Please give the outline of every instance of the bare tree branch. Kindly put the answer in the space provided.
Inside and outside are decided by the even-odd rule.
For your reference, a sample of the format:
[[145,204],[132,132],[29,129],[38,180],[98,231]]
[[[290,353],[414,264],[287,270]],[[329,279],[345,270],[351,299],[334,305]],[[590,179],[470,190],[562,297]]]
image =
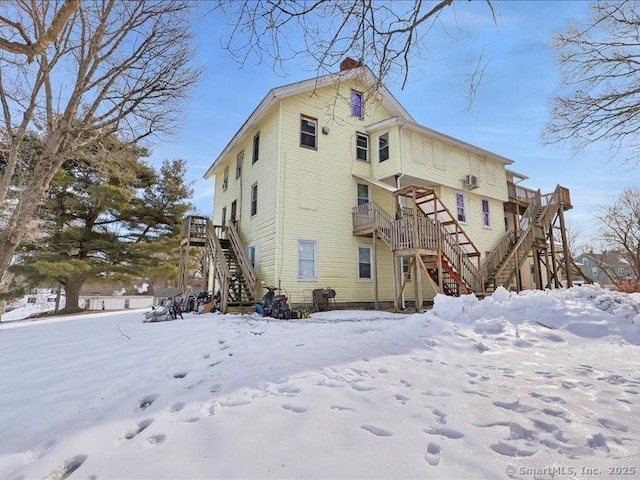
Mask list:
[[555,45],[559,53],[558,59],[563,76],[563,90],[553,98],[552,118],[545,132],[546,142],[570,142],[578,151],[595,142],[604,142],[610,146],[612,159],[616,159],[620,164],[635,167],[640,161],[640,89],[637,80],[640,75],[640,2],[634,0],[625,2],[609,1],[597,2],[592,6],[593,16],[586,24],[571,24],[566,33],[555,36]]

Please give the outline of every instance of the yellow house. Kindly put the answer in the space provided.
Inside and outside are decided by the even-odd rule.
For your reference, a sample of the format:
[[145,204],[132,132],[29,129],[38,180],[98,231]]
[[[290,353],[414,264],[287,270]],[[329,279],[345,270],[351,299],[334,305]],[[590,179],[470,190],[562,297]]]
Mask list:
[[[206,172],[205,178],[215,180],[213,220],[198,220],[208,236],[201,244],[211,253],[210,279],[222,290],[224,306],[252,302],[262,295],[261,283],[282,287],[293,304],[312,303],[313,289],[335,289],[337,303],[402,307],[409,302],[418,308],[438,292],[453,294],[489,292],[499,284],[522,289],[518,272],[526,258],[535,258],[540,270],[538,288],[558,285],[557,267],[564,259],[553,252],[554,234],[563,209],[570,208],[568,191],[560,187],[548,196],[515,184],[526,177],[508,169],[512,160],[420,125],[367,68],[348,58],[338,73],[278,87],[268,93]],[[193,241],[187,221],[183,245]]]

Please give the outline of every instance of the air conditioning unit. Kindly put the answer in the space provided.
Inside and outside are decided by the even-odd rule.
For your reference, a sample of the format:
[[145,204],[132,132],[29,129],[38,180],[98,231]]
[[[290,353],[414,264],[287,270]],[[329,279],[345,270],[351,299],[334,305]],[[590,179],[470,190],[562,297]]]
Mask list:
[[477,176],[473,175],[467,175],[463,181],[464,183],[465,188],[470,189],[468,190],[479,188],[479,179]]
[[224,180],[222,186],[223,191],[227,191],[226,190],[228,186],[228,180]]

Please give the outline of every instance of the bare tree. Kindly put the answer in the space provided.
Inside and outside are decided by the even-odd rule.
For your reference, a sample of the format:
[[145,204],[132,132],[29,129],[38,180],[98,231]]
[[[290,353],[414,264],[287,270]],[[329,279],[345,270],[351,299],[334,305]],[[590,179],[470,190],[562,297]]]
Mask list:
[[635,167],[640,161],[640,90],[637,85],[640,74],[640,1],[605,1],[594,3],[592,7],[593,15],[586,24],[573,23],[566,32],[555,37],[555,45],[559,52],[559,62],[563,77],[564,90],[553,98],[552,118],[547,127],[545,137],[548,142],[569,141],[578,151],[591,143],[603,141],[611,146],[611,159],[616,158],[618,162]]
[[[0,174],[0,205],[12,198],[13,205],[6,225],[0,231],[0,280],[6,271],[16,248],[50,185],[51,180],[66,160],[85,151],[96,152],[104,149],[100,143],[111,135],[117,135],[122,142],[136,142],[151,135],[172,132],[180,119],[182,102],[198,79],[201,71],[190,63],[193,56],[191,27],[192,7],[190,2],[178,0],[125,2],[117,0],[94,0],[83,2],[70,14],[54,41],[30,52],[34,61],[25,63],[21,51],[17,55],[0,51],[0,105],[3,116],[2,134],[7,150]],[[6,39],[16,32],[32,32],[35,38],[42,38],[60,18],[59,2],[45,0],[23,0],[1,5],[0,37]],[[20,168],[19,154],[21,144],[29,133],[37,134],[42,142],[42,152],[25,170]]]
[[[257,2],[250,0],[226,0],[218,3],[216,8],[220,9],[231,26],[231,30],[223,45],[242,65],[254,54],[260,62],[269,64],[275,72],[284,72],[283,63],[295,56],[310,57],[319,73],[331,72],[346,56],[356,56],[374,72],[381,83],[391,74],[399,74],[403,79],[403,88],[407,81],[411,61],[428,49],[428,36],[437,27],[450,34],[442,20],[443,13],[448,10],[454,16],[453,0],[428,1],[420,0],[405,2],[382,0],[274,0]],[[480,58],[474,73],[469,76],[470,92],[474,92],[486,63]],[[485,0],[488,12],[495,22],[495,14],[491,0]]]
[[[3,33],[9,33],[8,37],[0,36],[0,49],[13,53],[25,55],[28,63],[31,63],[36,55],[42,54],[47,47],[53,42],[58,39],[69,18],[79,9],[80,4],[80,0],[66,0],[63,4],[56,12],[49,26],[43,30],[33,31],[28,31],[25,25],[18,21],[12,20],[4,16],[0,16],[0,25],[3,26]],[[23,8],[27,6],[27,2],[24,0],[21,2]],[[35,8],[35,2],[32,2],[31,8]],[[38,35],[34,38],[29,34]],[[19,38],[18,42],[12,39]]]
[[599,235],[601,243],[609,249],[620,253],[633,269],[637,278],[640,274],[640,187],[629,187],[622,191],[612,204],[601,208],[600,213],[596,217],[599,227]]

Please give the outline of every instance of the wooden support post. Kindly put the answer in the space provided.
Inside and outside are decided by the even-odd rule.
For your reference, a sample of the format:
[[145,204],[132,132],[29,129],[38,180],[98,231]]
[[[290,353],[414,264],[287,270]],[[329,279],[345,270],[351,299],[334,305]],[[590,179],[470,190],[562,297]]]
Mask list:
[[392,252],[391,255],[393,267],[393,279],[394,301],[394,308],[396,311],[400,311],[399,288],[398,262],[398,258]]
[[554,227],[552,222],[550,226],[548,239],[550,248],[551,262],[553,277],[553,288],[560,288],[561,286],[558,279],[559,277],[559,272],[557,268],[557,261],[555,253],[554,237],[553,232]]
[[550,265],[549,258],[549,252],[547,248],[544,249],[544,250],[546,274],[547,278],[547,287],[545,287],[551,289],[553,288],[552,283],[552,266]]
[[417,294],[415,298],[416,306],[416,311],[422,314],[423,310],[423,298],[422,275],[421,268],[418,267],[422,262],[418,254],[417,253],[414,261],[415,265],[415,275],[414,282],[416,285],[416,290]]
[[573,285],[573,283],[570,260],[570,253],[567,239],[565,222],[564,219],[564,205],[560,204],[558,212],[560,223],[561,236],[563,249],[565,269],[567,276],[567,288],[571,288]]
[[373,260],[373,268],[374,268],[373,272],[374,292],[374,305],[375,309],[379,309],[379,299],[378,284],[377,261],[377,247],[376,249],[377,241],[377,233],[374,229],[373,238],[373,246],[372,250]]
[[539,261],[538,250],[535,246],[532,250],[534,273],[535,289],[542,289],[542,281],[540,268]]

